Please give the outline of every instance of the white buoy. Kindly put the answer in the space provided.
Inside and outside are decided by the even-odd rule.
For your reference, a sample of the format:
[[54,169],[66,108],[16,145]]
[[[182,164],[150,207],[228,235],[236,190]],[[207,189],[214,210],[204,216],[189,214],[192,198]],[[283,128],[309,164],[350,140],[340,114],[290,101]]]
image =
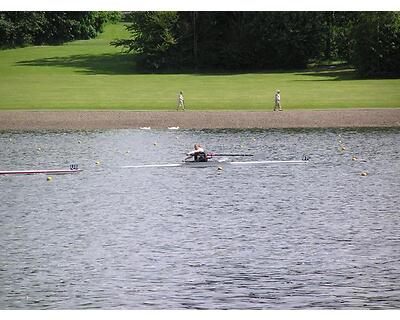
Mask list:
[[361,176],[368,176],[368,172],[365,171],[361,173]]
[[177,127],[168,127],[169,130],[179,130],[179,126]]
[[140,127],[141,130],[151,130],[151,127]]
[[100,164],[100,161],[96,161],[95,164],[98,165]]

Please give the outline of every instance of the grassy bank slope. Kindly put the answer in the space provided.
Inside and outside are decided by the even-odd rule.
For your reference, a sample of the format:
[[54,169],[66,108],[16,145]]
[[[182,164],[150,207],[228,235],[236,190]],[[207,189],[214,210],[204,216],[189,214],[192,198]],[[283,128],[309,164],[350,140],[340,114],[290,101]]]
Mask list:
[[400,108],[400,79],[368,80],[358,80],[353,70],[347,69],[333,69],[322,71],[306,71],[232,74],[141,74],[135,73],[134,59],[130,55],[121,54],[120,49],[109,46],[109,42],[114,39],[128,36],[122,24],[105,26],[105,32],[95,39],[74,42],[58,46],[31,47],[0,51],[0,110],[13,109],[125,109],[148,110],[174,110],[178,91],[183,90],[189,110],[221,110],[225,109],[260,110],[272,110],[274,92],[278,87],[281,91],[283,108],[287,109],[360,108]]

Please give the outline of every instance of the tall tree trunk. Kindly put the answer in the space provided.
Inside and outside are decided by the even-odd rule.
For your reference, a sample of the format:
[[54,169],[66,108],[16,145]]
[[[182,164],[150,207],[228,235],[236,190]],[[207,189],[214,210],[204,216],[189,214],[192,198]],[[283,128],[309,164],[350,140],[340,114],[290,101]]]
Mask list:
[[192,11],[192,15],[193,33],[193,47],[194,61],[195,69],[197,72],[198,60],[198,43],[197,30],[196,25],[197,27],[197,22],[198,12],[194,11],[193,13]]

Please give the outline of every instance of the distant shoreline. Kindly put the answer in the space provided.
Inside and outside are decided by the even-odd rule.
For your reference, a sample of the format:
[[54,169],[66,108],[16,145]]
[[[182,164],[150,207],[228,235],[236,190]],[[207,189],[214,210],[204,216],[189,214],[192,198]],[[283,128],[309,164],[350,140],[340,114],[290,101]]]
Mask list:
[[310,128],[365,127],[400,127],[400,109],[331,109],[329,110],[294,110],[278,112],[266,111],[167,111],[57,111],[0,111],[0,130],[20,130],[25,129],[29,130],[52,129],[114,129],[150,127],[156,129],[166,129],[170,127],[178,127],[182,129],[241,128]]

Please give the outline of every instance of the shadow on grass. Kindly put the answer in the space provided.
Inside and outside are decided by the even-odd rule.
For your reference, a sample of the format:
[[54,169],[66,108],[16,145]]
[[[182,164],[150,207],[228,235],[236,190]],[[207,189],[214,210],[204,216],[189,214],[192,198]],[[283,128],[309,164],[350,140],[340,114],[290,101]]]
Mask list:
[[[336,65],[318,66],[314,68],[310,68],[303,71],[295,74],[295,75],[315,77],[320,79],[312,79],[312,81],[337,81],[360,80],[362,79],[358,74],[355,69],[351,67],[346,64],[339,64],[341,65]],[[296,81],[311,81],[307,80],[301,79],[303,80],[293,80]]]
[[[395,74],[386,74],[378,76],[370,77],[363,77],[352,67],[343,63],[342,65],[335,66],[317,67],[319,68],[305,70],[301,72],[295,73],[295,75],[298,75],[314,77],[318,77],[320,79],[313,79],[310,81],[339,81],[362,80],[371,80],[400,79],[400,76]],[[311,80],[306,80],[292,80],[295,81],[309,81]]]
[[[32,60],[18,61],[16,66],[28,66],[64,68],[75,68],[77,73],[83,73],[91,75],[99,74],[112,75],[152,74],[188,74],[196,76],[226,76],[250,74],[291,74],[301,76],[305,76],[316,77],[311,80],[300,79],[298,80],[294,79],[290,81],[338,81],[361,80],[366,78],[361,78],[355,70],[347,65],[326,66],[299,70],[241,70],[235,71],[213,70],[202,70],[200,71],[191,69],[183,70],[175,70],[147,71],[138,69],[134,55],[123,53],[116,53],[114,54],[86,55],[75,55],[63,57],[54,57]],[[376,78],[367,78],[370,79],[399,79],[400,76],[387,76]]]
[[183,69],[178,70],[170,69],[155,71],[148,71],[137,68],[137,65],[134,54],[117,53],[116,54],[84,55],[76,55],[60,57],[53,57],[40,59],[19,61],[15,65],[20,66],[47,67],[62,68],[75,68],[74,72],[93,75],[97,74],[116,75],[149,74],[188,74],[196,76],[226,76],[250,74],[290,74],[297,73],[301,74],[305,70],[239,70],[235,71],[217,70],[205,70]]
[[272,73],[280,74],[284,73],[291,74],[295,72],[301,72],[304,70],[241,70],[235,71],[217,70],[171,69],[166,69],[155,71],[149,71],[138,68],[134,55],[122,53],[116,54],[84,55],[76,55],[61,57],[54,57],[32,60],[17,61],[16,66],[24,66],[66,68],[75,68],[74,72],[89,74],[125,75],[140,74],[157,74],[161,75],[176,74],[188,74],[196,76],[224,76],[250,74],[274,74]]
[[64,57],[55,57],[32,60],[18,61],[16,65],[20,66],[57,67],[76,68],[75,72],[90,74],[124,75],[137,73],[135,70],[135,61],[131,55],[121,53],[119,54],[86,55],[75,55]]

